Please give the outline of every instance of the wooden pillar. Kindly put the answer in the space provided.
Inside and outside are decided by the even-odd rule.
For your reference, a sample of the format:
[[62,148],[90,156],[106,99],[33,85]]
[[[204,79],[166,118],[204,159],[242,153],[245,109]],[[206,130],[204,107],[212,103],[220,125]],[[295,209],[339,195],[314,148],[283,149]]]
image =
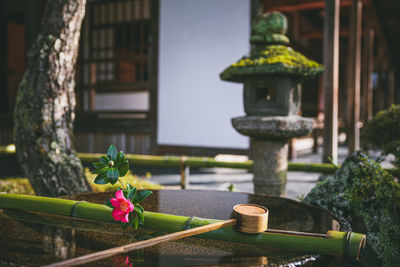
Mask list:
[[374,103],[374,113],[376,113],[379,111],[384,109],[384,96],[385,80],[384,61],[385,53],[384,42],[380,39],[377,46],[378,49],[377,54],[377,60],[376,65],[378,77],[378,83],[377,88],[375,92]]
[[181,185],[181,189],[188,189],[190,185],[190,167],[185,164],[185,162],[187,159],[186,157],[182,156],[180,160],[180,167]]
[[394,72],[394,76],[395,92],[395,103],[396,105],[400,104],[400,98],[399,81],[399,72],[398,68],[395,68]]
[[363,54],[362,67],[362,94],[361,92],[362,97],[361,112],[362,120],[364,124],[371,120],[373,116],[373,88],[372,77],[374,66],[374,30],[372,25],[370,21],[366,19],[366,28],[364,38]]
[[394,104],[395,96],[395,74],[393,69],[392,67],[388,73],[388,108],[389,108]]
[[88,92],[89,107],[88,107],[90,111],[94,111],[95,109],[95,103],[96,89],[95,91],[96,79],[97,75],[96,74],[96,63],[91,63],[90,66],[90,88]]
[[379,65],[378,74],[378,87],[376,91],[376,99],[375,104],[376,102],[375,109],[376,107],[375,111],[376,113],[384,109],[384,100],[385,82],[385,73],[384,69],[382,65]]
[[300,23],[299,12],[297,11],[293,11],[292,14],[292,27],[291,25],[293,39],[297,42],[300,40]]
[[349,44],[348,55],[347,84],[346,88],[347,96],[346,123],[349,154],[359,149],[359,131],[360,109],[360,90],[361,44],[361,34],[362,0],[353,0],[350,21],[350,29]]
[[324,129],[323,162],[330,162],[331,159],[335,163],[337,162],[338,146],[338,88],[339,66],[339,0],[325,0],[324,38],[323,42],[324,54],[324,61],[325,69],[323,78],[324,80]]

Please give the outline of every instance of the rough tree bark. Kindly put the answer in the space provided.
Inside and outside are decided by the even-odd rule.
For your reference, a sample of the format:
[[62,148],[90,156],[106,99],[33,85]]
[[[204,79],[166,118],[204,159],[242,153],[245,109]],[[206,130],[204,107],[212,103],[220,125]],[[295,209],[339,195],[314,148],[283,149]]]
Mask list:
[[73,123],[75,115],[75,83],[74,78],[81,26],[85,11],[86,0],[47,0],[41,27],[36,41],[28,52],[28,62],[27,69],[19,86],[14,115],[14,137],[17,150],[17,156],[19,164],[29,179],[37,195],[54,196],[64,195],[92,191],[86,179],[79,159],[73,147]]

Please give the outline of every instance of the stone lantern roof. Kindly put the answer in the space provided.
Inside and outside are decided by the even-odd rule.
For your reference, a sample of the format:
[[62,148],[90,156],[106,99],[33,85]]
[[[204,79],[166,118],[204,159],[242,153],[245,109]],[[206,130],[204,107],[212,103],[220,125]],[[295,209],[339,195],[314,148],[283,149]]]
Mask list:
[[249,41],[255,46],[247,57],[245,56],[227,68],[219,75],[222,80],[237,82],[243,82],[254,76],[261,76],[273,74],[278,75],[282,75],[288,77],[293,77],[298,82],[311,78],[315,76],[323,71],[323,66],[316,62],[307,58],[300,53],[295,51],[289,46],[289,38],[285,35],[287,28],[287,20],[285,16],[277,11],[260,15],[252,24],[252,35]]

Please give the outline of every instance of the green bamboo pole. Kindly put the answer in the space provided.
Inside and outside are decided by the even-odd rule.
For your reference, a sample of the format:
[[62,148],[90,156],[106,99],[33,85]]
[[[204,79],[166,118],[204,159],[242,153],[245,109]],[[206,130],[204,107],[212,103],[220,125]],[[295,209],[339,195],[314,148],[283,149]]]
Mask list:
[[[241,162],[218,161],[213,158],[205,157],[190,157],[147,155],[142,155],[128,154],[124,156],[129,160],[130,164],[134,166],[148,166],[171,167],[178,167],[185,166],[202,168],[213,168],[217,167],[224,168],[232,168],[253,170],[253,161],[249,160]],[[288,162],[288,171],[313,172],[317,173],[330,174],[334,173],[341,166],[327,163],[300,163]],[[98,161],[99,157],[105,154],[89,153],[78,153],[78,156],[84,165],[89,165],[94,162]],[[0,154],[15,154],[15,148],[12,144],[7,146],[0,146]],[[387,171],[391,172],[395,169],[386,169]]]
[[[240,162],[218,161],[213,158],[201,157],[188,157],[168,156],[146,155],[137,155],[127,154],[126,157],[129,161],[131,165],[142,166],[150,166],[173,167],[178,167],[182,166],[212,168],[216,167],[225,168],[229,168],[246,169],[251,170],[253,167],[253,161],[251,160]],[[330,174],[336,171],[338,167],[332,164],[324,163],[298,163],[288,162],[288,171],[318,172],[319,173]],[[99,154],[77,153],[83,164],[88,165],[91,163],[95,162],[104,154]]]
[[[251,169],[253,166],[253,162],[249,160],[242,162],[238,162],[218,161],[212,158],[202,157],[190,157],[168,156],[146,155],[138,155],[128,154],[124,156],[130,163],[132,165],[149,166],[172,167],[179,167],[182,165],[192,167],[210,167],[208,168],[217,167],[232,168],[247,169]],[[98,158],[104,154],[98,154],[78,153],[78,155],[81,160],[83,164],[89,164],[98,161]]]
[[[236,231],[231,227],[227,227],[222,229],[199,235],[199,237],[251,244],[291,250],[324,254],[330,254],[349,257],[354,259],[358,259],[361,248],[365,243],[365,235],[354,233],[348,233],[329,230],[326,237],[315,237],[263,232],[255,235],[245,234]],[[56,215],[69,216],[75,217],[83,219],[107,222],[115,222],[111,215],[111,209],[105,205],[61,199],[13,194],[0,193],[0,208],[9,208],[14,209],[48,213]],[[183,230],[184,226],[189,219],[189,217],[151,212],[144,212],[145,222],[144,227],[163,232],[175,232]],[[192,228],[221,221],[209,219],[194,218],[188,226]]]
[[340,166],[341,165],[335,166],[334,164],[324,163],[299,163],[289,162],[288,165],[288,171],[310,172],[313,172],[327,174],[331,174],[335,172]]
[[[127,154],[126,157],[129,161],[131,165],[142,166],[178,167],[185,166],[202,168],[213,168],[217,167],[224,168],[229,168],[246,169],[251,170],[253,167],[253,161],[249,160],[241,162],[218,161],[213,158],[205,157],[189,157],[169,156],[147,155],[139,155]],[[288,171],[319,172],[317,173],[331,174],[337,169],[336,165],[324,163],[298,163],[288,162]],[[83,164],[88,165],[99,160],[98,159],[105,154],[89,153],[77,153]],[[12,144],[8,146],[0,146],[0,154],[15,154],[15,148]]]
[[3,154],[15,154],[15,145],[11,144],[10,145],[4,146],[0,146],[0,155]]

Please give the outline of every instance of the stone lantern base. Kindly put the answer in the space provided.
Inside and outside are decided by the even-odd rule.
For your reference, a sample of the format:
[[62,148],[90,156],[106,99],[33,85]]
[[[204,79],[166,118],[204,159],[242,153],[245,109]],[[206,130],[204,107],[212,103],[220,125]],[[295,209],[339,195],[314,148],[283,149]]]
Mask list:
[[261,193],[276,196],[284,196],[287,177],[287,166],[288,140],[292,138],[306,135],[311,132],[313,125],[313,120],[297,116],[274,116],[270,117],[258,116],[244,116],[232,119],[232,125],[238,132],[251,138],[251,147],[253,155],[254,165],[254,176],[253,180],[255,193]]

